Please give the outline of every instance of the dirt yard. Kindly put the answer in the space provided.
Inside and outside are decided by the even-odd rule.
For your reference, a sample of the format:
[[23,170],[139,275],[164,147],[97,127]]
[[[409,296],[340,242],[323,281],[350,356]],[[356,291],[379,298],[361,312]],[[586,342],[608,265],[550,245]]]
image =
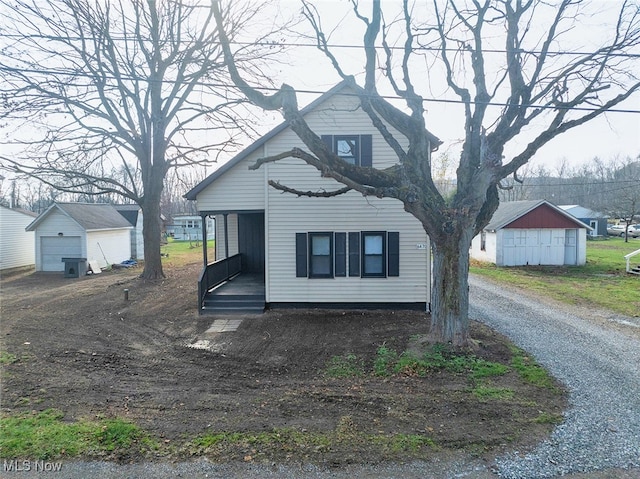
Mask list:
[[[416,312],[287,310],[271,311],[261,316],[244,319],[238,330],[211,338],[218,346],[217,352],[187,347],[201,337],[214,318],[196,314],[196,297],[199,263],[179,269],[169,269],[164,281],[145,282],[137,278],[140,270],[121,270],[78,279],[64,279],[61,274],[21,273],[1,278],[1,350],[18,358],[2,370],[2,414],[57,408],[65,413],[65,419],[116,417],[129,419],[163,442],[179,445],[207,432],[263,432],[278,429],[323,434],[338,431],[346,439],[326,447],[239,449],[233,451],[205,452],[213,460],[306,461],[337,465],[355,462],[399,461],[462,450],[487,457],[508,449],[524,450],[549,432],[554,424],[539,418],[559,416],[566,404],[563,393],[525,384],[514,371],[489,381],[492,389],[508,388],[514,391],[512,398],[481,397],[473,393],[469,375],[442,371],[424,377],[408,374],[380,377],[371,373],[377,349],[383,345],[402,353],[411,339],[427,330],[428,316]],[[475,323],[472,331],[480,346],[477,356],[509,364],[512,356],[506,339]],[[332,357],[353,354],[369,373],[361,377],[337,378],[326,375],[326,366]],[[429,436],[437,447],[383,449],[372,438],[392,435]],[[176,447],[174,454],[186,456],[189,450]],[[124,288],[129,289],[129,301],[124,302]]]

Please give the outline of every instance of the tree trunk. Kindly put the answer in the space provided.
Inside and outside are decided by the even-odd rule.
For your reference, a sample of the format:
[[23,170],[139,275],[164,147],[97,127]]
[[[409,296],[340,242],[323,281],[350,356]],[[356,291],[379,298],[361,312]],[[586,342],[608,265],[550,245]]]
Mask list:
[[473,234],[473,227],[466,227],[455,231],[450,235],[436,239],[432,239],[433,255],[433,284],[431,300],[431,323],[429,335],[431,341],[439,343],[450,343],[456,347],[466,347],[470,345],[469,324],[469,295],[468,284],[469,262],[469,250]]
[[[160,245],[161,241],[161,231],[160,202],[162,190],[162,179],[165,175],[162,175],[159,180],[147,182],[160,184],[149,184],[145,185],[145,194],[141,206],[143,210],[143,229],[144,251],[144,269],[140,278],[149,279],[156,279],[165,277],[162,266]],[[156,170],[151,173],[158,173]]]

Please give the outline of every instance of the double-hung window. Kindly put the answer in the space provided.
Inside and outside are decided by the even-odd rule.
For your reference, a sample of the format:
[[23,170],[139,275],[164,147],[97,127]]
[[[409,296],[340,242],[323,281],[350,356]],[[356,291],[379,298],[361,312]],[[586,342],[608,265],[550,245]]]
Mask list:
[[324,233],[309,233],[309,278],[333,278],[333,233],[328,232]]
[[385,232],[362,232],[362,277],[386,277],[386,236]]
[[296,233],[295,242],[295,255],[296,277],[315,278],[337,278],[341,277],[382,278],[399,276],[399,255],[400,251],[399,232],[372,231],[354,232],[320,232]]

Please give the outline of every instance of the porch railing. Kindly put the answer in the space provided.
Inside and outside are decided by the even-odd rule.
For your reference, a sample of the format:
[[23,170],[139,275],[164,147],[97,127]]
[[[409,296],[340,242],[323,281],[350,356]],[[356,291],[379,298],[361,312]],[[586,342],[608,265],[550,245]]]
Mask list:
[[199,308],[202,308],[206,294],[209,290],[233,277],[241,272],[241,254],[237,254],[209,264],[202,270],[198,283]]
[[627,273],[640,274],[637,272],[637,268],[632,268],[630,264],[630,262],[631,258],[639,254],[640,254],[640,249],[635,251],[624,256],[624,257],[626,261],[626,271]]

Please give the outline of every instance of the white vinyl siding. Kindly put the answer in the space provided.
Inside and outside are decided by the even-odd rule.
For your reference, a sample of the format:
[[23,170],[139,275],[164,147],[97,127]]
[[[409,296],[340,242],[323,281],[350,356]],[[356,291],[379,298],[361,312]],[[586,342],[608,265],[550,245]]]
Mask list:
[[[337,95],[323,104],[316,110],[307,114],[305,118],[311,128],[318,136],[325,135],[353,135],[372,134],[373,167],[381,169],[392,166],[399,162],[396,154],[372,124],[369,118],[361,109],[355,96]],[[272,155],[289,150],[295,146],[307,150],[304,144],[291,129],[285,129],[284,131],[269,141],[266,146],[264,155]],[[406,142],[405,138],[389,125],[389,129],[402,144]],[[315,168],[311,167],[315,177],[319,179],[319,173]],[[200,205],[200,199],[201,193],[198,197],[198,209],[204,209]],[[270,166],[277,165],[289,159],[270,164]],[[218,189],[218,181],[216,185],[212,190]],[[237,165],[234,170],[239,166],[243,169],[242,165]],[[275,179],[271,174],[270,179]]]
[[[229,245],[229,257],[239,253],[238,234],[238,218],[237,214],[227,214],[227,222]],[[216,231],[215,235],[216,241],[215,246],[216,260],[225,259],[225,246],[224,215],[216,215],[215,220],[215,227]]]
[[130,237],[130,230],[127,229],[116,230],[94,231],[87,232],[87,259],[96,261],[101,268],[106,267],[109,265],[121,263],[123,261],[131,258]]
[[[322,178],[318,170],[298,159],[290,158],[263,165],[259,170],[251,171],[247,169],[258,157],[274,155],[298,147],[308,150],[294,132],[287,128],[269,140],[260,149],[225,173],[197,195],[198,211],[235,212],[265,209],[265,260],[266,302],[278,303],[429,303],[430,269],[429,240],[420,222],[404,210],[401,202],[393,199],[365,198],[360,193],[352,192],[332,198],[310,198],[284,193],[266,185],[270,179],[288,187],[306,191],[333,191],[345,186],[331,179]],[[346,276],[320,279],[296,276],[296,233],[323,232],[357,232],[376,231],[399,232],[399,276],[383,278],[369,278]],[[398,163],[397,157],[360,107],[356,97],[336,94],[304,117],[317,135],[372,135],[373,168],[385,168]],[[237,253],[237,216],[229,213],[228,218],[229,256]],[[224,230],[222,214],[216,217],[216,259],[224,258]]]
[[33,231],[25,231],[25,228],[36,218],[24,213],[0,206],[0,233],[2,236],[0,242],[0,270],[31,265],[35,265],[35,235]]
[[[408,302],[429,302],[429,244],[427,235],[418,220],[404,210],[401,202],[393,199],[364,198],[360,193],[352,192],[332,198],[319,198],[297,197],[268,187],[267,194],[268,236],[267,260],[268,268],[266,273],[268,302],[366,302],[371,303]],[[377,278],[346,277],[318,280],[295,278],[295,233],[312,231],[337,231],[341,232],[370,231],[400,231],[400,277]],[[372,134],[373,167],[378,168],[388,167],[398,162],[396,155],[373,126],[367,116],[359,107],[357,98],[337,95],[306,116],[311,128],[319,135]],[[334,180],[321,177],[316,169],[297,159],[286,159],[267,166],[268,179],[304,191],[333,191],[344,186]],[[293,131],[287,129],[268,143],[265,154],[271,155],[302,144]]]
[[247,159],[242,161],[227,172],[210,187],[201,192],[197,197],[197,206],[199,211],[212,211],[263,210],[265,203],[264,193],[265,189],[265,175],[263,167],[257,170],[249,170],[249,166],[254,164],[256,159],[264,156],[262,148],[257,150]]
[[[351,193],[333,198],[300,198],[275,193],[269,195],[269,230],[267,254],[268,258],[267,281],[270,286],[268,302],[429,302],[428,294],[429,274],[428,239],[419,221],[404,211],[400,201],[389,199],[363,198],[361,194]],[[337,231],[344,232],[384,230],[400,232],[399,277],[377,278],[347,277],[335,277],[331,279],[316,279],[296,278],[295,233],[310,231]],[[417,247],[425,244],[425,249]]]

